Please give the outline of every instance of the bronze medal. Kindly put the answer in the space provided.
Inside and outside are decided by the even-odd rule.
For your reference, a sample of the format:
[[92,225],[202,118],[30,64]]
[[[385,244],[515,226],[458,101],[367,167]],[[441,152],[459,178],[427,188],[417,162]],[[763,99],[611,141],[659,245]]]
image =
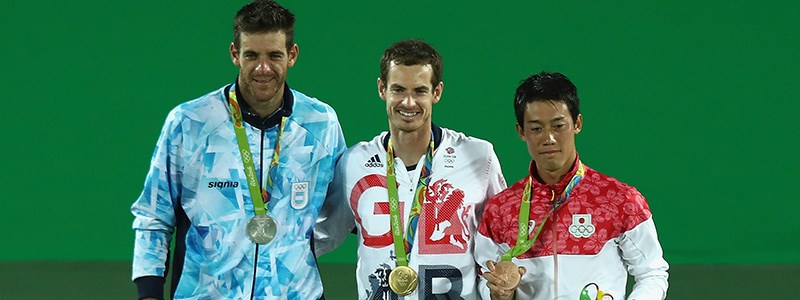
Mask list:
[[502,283],[497,285],[500,289],[509,290],[516,289],[520,282],[521,278],[519,271],[519,267],[511,261],[501,261],[497,263],[496,262],[494,270],[492,273],[493,275],[502,281]]
[[250,219],[248,223],[246,228],[248,237],[255,243],[262,245],[266,244],[273,240],[276,234],[277,228],[276,224],[272,218],[265,214],[260,214],[262,215],[257,215]]
[[398,295],[403,296],[411,294],[412,292],[416,290],[418,283],[418,279],[417,274],[414,270],[409,267],[405,266],[399,266],[393,269],[389,275],[389,286],[393,292],[394,292]]

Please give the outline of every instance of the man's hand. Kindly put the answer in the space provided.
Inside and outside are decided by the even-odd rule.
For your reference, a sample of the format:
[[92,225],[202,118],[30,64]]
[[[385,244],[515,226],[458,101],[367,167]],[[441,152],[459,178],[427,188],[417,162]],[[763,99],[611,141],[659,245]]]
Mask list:
[[[496,263],[490,260],[486,262],[489,272],[484,272],[482,276],[488,281],[487,285],[490,290],[490,295],[492,300],[512,300],[515,296],[516,288],[519,284],[519,280],[512,288],[502,287],[507,285],[506,279],[502,278],[501,274],[496,273]],[[518,270],[520,277],[526,273],[526,269],[523,267],[518,267]]]

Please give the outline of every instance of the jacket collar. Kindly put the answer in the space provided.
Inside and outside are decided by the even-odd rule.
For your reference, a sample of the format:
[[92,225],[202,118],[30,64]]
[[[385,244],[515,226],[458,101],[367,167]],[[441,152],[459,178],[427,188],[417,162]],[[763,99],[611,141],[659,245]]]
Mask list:
[[[283,117],[290,117],[293,111],[294,98],[291,90],[287,83],[284,83],[284,88],[281,106],[274,112],[270,115],[266,117],[262,117],[255,113],[252,108],[244,99],[238,85],[236,85],[236,95],[238,104],[242,112],[242,117],[244,121],[253,126],[262,130],[273,127],[279,124],[282,118]],[[230,88],[230,84],[225,90],[226,97]],[[234,82],[238,82],[238,79]]]
[[546,184],[539,175],[536,166],[536,162],[532,159],[529,168],[529,174],[533,176],[534,180],[534,185],[543,186],[549,186],[557,190],[561,190],[571,181],[572,177],[576,174],[580,160],[579,154],[576,153],[576,157],[569,171],[565,175],[563,179],[559,182],[555,184]]
[[[442,139],[442,128],[432,123],[431,127],[434,139],[434,149],[438,149]],[[388,149],[388,144],[390,137],[391,134],[389,132],[382,140],[382,144],[384,148],[384,150]]]

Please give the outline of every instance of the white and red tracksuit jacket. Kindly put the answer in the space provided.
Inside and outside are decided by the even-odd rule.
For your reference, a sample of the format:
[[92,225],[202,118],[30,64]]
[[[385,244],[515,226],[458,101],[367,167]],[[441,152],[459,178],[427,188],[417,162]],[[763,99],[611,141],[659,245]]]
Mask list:
[[[587,167],[585,176],[573,190],[567,202],[556,210],[546,222],[538,238],[528,251],[513,259],[514,263],[527,269],[516,292],[516,299],[550,300],[555,299],[577,300],[584,286],[595,282],[604,292],[612,294],[615,300],[624,299],[628,273],[635,277],[636,282],[628,299],[644,300],[665,298],[668,285],[668,265],[664,258],[647,202],[635,188]],[[475,253],[476,261],[480,263],[483,272],[487,272],[486,261],[491,260],[498,261],[500,256],[516,244],[521,197],[528,178],[524,178],[507,189],[491,198],[486,205],[476,239]],[[562,181],[552,186],[533,179],[529,223],[529,237],[550,209],[552,194],[559,195],[577,170],[577,158],[575,165]],[[481,292],[484,299],[490,299],[486,281],[482,279]],[[592,286],[590,294],[594,300],[594,290]],[[529,170],[536,170],[533,162]]]
[[[484,202],[505,188],[506,184],[492,145],[486,141],[433,125],[432,127],[436,148],[433,154],[431,177],[418,221],[414,245],[410,254],[409,266],[417,272],[419,285],[415,291],[406,296],[399,296],[390,290],[387,282],[390,271],[396,267],[396,259],[391,232],[386,181],[386,146],[389,137],[386,131],[368,142],[361,142],[349,148],[338,163],[336,175],[328,196],[351,208],[353,213],[347,218],[332,216],[318,224],[316,228],[330,234],[329,240],[335,245],[349,234],[354,219],[358,232],[358,263],[356,273],[359,300],[406,300],[449,299],[480,300],[478,288],[478,267],[474,260],[474,239]],[[408,171],[405,165],[424,165],[424,156],[417,161],[403,162],[399,157],[395,159],[400,209],[403,231],[407,230],[406,223],[412,206],[421,167]],[[318,249],[330,248],[326,242],[319,240]]]

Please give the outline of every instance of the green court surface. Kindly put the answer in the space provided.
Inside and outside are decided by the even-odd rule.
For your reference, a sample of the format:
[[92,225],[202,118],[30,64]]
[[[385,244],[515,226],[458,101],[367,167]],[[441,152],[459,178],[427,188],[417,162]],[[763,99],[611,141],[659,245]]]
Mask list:
[[[0,262],[0,299],[8,300],[47,299],[136,299],[135,287],[129,278],[130,262],[40,262]],[[670,271],[670,286],[667,299],[684,300],[698,299],[709,300],[795,299],[800,288],[800,265],[673,265]],[[356,288],[354,279],[355,265],[345,265],[323,264],[321,268],[326,298],[331,300],[346,299],[355,299]]]

